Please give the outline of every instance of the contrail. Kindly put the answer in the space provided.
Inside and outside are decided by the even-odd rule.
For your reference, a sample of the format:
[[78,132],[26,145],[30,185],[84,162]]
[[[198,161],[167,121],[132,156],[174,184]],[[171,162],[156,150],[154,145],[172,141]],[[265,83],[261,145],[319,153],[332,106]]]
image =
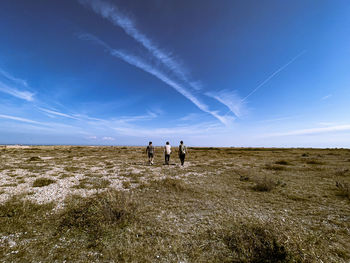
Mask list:
[[260,84],[244,98],[240,101],[243,102],[249,97],[253,94],[260,88],[275,76],[280,72],[290,65],[291,64],[302,55],[307,51],[304,50],[287,63],[281,67],[272,74]]
[[182,85],[175,81],[170,77],[153,66],[149,64],[140,58],[134,55],[126,53],[126,52],[114,49],[104,42],[95,36],[90,34],[79,34],[78,38],[89,41],[102,46],[108,51],[111,56],[118,58],[129,64],[134,66],[152,75],[174,89],[182,95],[189,100],[202,111],[210,114],[224,124],[228,125],[231,119],[221,115],[217,112],[209,109],[208,105],[203,103],[194,95]]
[[99,0],[78,0],[79,3],[86,7],[90,8],[97,14],[110,21],[114,25],[123,29],[125,33],[139,43],[146,49],[159,61],[179,77],[180,79],[184,81],[190,86],[198,90],[198,85],[196,82],[190,81],[188,74],[181,65],[171,54],[160,49],[157,44],[153,41],[146,35],[139,30],[132,19],[120,11],[117,6],[105,1]]

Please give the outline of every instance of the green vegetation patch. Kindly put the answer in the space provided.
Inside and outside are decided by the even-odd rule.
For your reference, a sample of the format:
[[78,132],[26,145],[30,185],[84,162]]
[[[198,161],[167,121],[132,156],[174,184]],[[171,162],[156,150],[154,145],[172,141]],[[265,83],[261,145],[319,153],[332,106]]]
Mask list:
[[19,184],[15,183],[10,183],[1,185],[3,187],[15,187]]
[[158,190],[172,192],[170,191],[177,192],[185,192],[192,191],[191,187],[185,183],[181,180],[167,177],[167,178],[160,180],[155,180],[150,183],[149,187],[151,188],[155,188]]
[[4,203],[0,204],[0,234],[7,234],[22,231],[31,231],[32,228],[37,228],[41,223],[45,221],[44,218],[46,218],[47,212],[51,210],[53,206],[51,203],[41,205],[22,199],[21,196],[15,196],[8,200]]
[[282,165],[290,165],[291,163],[285,160],[278,160],[280,161],[276,161],[275,164]]
[[63,234],[69,231],[71,237],[79,237],[87,240],[86,247],[94,247],[98,246],[105,234],[113,229],[112,233],[117,229],[123,229],[135,220],[136,212],[136,205],[125,197],[122,193],[115,191],[109,191],[101,194],[97,194],[88,198],[84,198],[77,196],[73,196],[66,201],[66,205],[63,211],[58,216],[58,220],[57,233]]
[[266,164],[264,167],[265,169],[270,170],[277,171],[281,171],[286,170],[286,167],[281,165],[276,165]]
[[264,225],[243,223],[241,224],[236,224],[232,227],[222,234],[222,239],[231,252],[231,258],[230,262],[240,262],[245,263],[252,262],[256,263],[261,262],[301,262],[301,261],[283,242],[279,240],[279,233],[272,229]]
[[314,165],[322,165],[325,163],[318,160],[312,159],[313,160],[309,160],[305,163],[309,164]]
[[261,192],[268,192],[274,189],[278,186],[285,186],[285,183],[280,182],[282,181],[272,179],[265,176],[266,177],[260,178],[255,180],[255,185],[253,186],[253,190]]
[[338,195],[341,196],[348,198],[350,201],[350,184],[346,182],[342,182],[338,181],[336,182],[336,186],[338,190]]
[[55,183],[55,180],[48,178],[37,178],[33,183],[33,187],[42,187],[47,186],[53,183]]
[[107,188],[111,183],[110,181],[106,179],[102,179],[94,177],[88,177],[90,178],[86,178],[79,180],[79,184],[74,186],[73,187],[73,188],[80,189],[100,189]]
[[43,160],[41,158],[36,156],[33,156],[29,158],[28,161],[31,162],[35,162]]

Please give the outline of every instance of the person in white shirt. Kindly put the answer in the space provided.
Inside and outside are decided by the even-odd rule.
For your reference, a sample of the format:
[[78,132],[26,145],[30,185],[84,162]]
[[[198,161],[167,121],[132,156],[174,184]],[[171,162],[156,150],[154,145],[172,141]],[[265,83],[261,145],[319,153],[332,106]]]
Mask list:
[[171,147],[168,141],[167,141],[165,146],[164,147],[165,163],[167,165],[169,165],[171,151]]

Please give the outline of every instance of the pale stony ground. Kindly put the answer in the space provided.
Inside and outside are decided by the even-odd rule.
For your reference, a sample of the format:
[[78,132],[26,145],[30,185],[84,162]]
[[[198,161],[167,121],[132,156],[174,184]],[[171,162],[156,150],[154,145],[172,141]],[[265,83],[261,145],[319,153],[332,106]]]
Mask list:
[[[172,154],[170,167],[163,165],[163,155],[161,149],[157,149],[154,166],[148,166],[144,147],[82,147],[62,146],[0,147],[0,204],[14,196],[20,196],[25,199],[41,204],[54,202],[56,212],[63,208],[64,200],[71,195],[90,196],[98,192],[114,189],[133,194],[144,209],[142,218],[151,218],[157,225],[154,231],[164,231],[159,239],[163,245],[163,239],[179,237],[177,247],[172,243],[173,248],[186,250],[186,241],[195,240],[200,251],[203,247],[201,262],[206,262],[205,257],[213,255],[216,248],[209,252],[204,249],[208,244],[217,244],[210,238],[202,245],[198,233],[217,231],[216,227],[235,222],[250,220],[256,224],[270,226],[277,231],[282,242],[303,254],[304,262],[350,262],[350,200],[339,194],[336,185],[337,181],[350,183],[350,150],[342,149],[259,149],[223,148],[192,148],[184,167],[180,167],[176,152]],[[184,190],[168,189],[162,192],[162,188],[152,186],[152,182],[161,181],[167,178],[175,179],[184,184]],[[270,192],[258,192],[253,190],[256,181],[266,177],[281,184]],[[0,241],[6,239],[9,249],[6,255],[18,250],[15,245],[24,233],[11,233],[13,234],[0,236]],[[33,182],[38,178],[50,178],[56,182],[42,187],[33,187]],[[179,258],[186,258],[190,252],[172,251]],[[163,255],[163,262],[178,262]],[[130,254],[136,249],[129,246]],[[168,251],[161,246],[160,250]],[[249,178],[242,181],[242,177]]]
[[[146,182],[150,180],[160,180],[166,178],[170,169],[177,169],[177,175],[172,178],[182,178],[194,173],[186,172],[186,169],[191,166],[191,162],[186,162],[183,168],[179,163],[177,156],[172,155],[171,165],[163,165],[163,160],[161,157],[161,149],[158,150],[159,157],[151,167],[148,163],[147,157],[143,150],[145,149],[135,147],[135,151],[139,155],[137,161],[129,160],[129,154],[125,153],[118,154],[118,156],[102,156],[98,154],[78,157],[67,154],[63,154],[58,151],[52,146],[33,147],[27,146],[2,146],[0,174],[0,203],[5,201],[16,195],[22,195],[27,199],[40,204],[52,202],[56,203],[58,208],[62,207],[64,199],[69,195],[79,195],[85,197],[112,188],[112,189],[128,191],[133,188],[138,186],[141,182]],[[87,178],[95,178],[109,182],[107,187],[99,187],[95,188],[93,185],[79,188],[79,182]],[[39,187],[33,187],[33,182],[38,178],[46,178],[53,179],[55,182],[47,186]],[[69,152],[70,146],[57,147],[61,150],[66,148]],[[34,157],[39,159],[30,159]]]

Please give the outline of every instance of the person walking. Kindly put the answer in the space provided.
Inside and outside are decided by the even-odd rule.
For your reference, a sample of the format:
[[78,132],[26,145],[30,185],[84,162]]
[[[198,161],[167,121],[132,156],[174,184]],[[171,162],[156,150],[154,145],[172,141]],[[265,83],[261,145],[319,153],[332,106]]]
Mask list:
[[169,165],[171,151],[171,147],[169,142],[167,141],[165,146],[164,147],[165,163],[167,165]]
[[154,146],[153,146],[151,141],[150,140],[149,144],[146,149],[146,153],[148,154],[149,164],[152,165],[153,165],[154,161],[153,163],[154,159]]
[[187,148],[186,147],[183,143],[183,141],[180,141],[179,150],[179,156],[181,163],[182,167],[184,165],[185,157],[187,152]]

